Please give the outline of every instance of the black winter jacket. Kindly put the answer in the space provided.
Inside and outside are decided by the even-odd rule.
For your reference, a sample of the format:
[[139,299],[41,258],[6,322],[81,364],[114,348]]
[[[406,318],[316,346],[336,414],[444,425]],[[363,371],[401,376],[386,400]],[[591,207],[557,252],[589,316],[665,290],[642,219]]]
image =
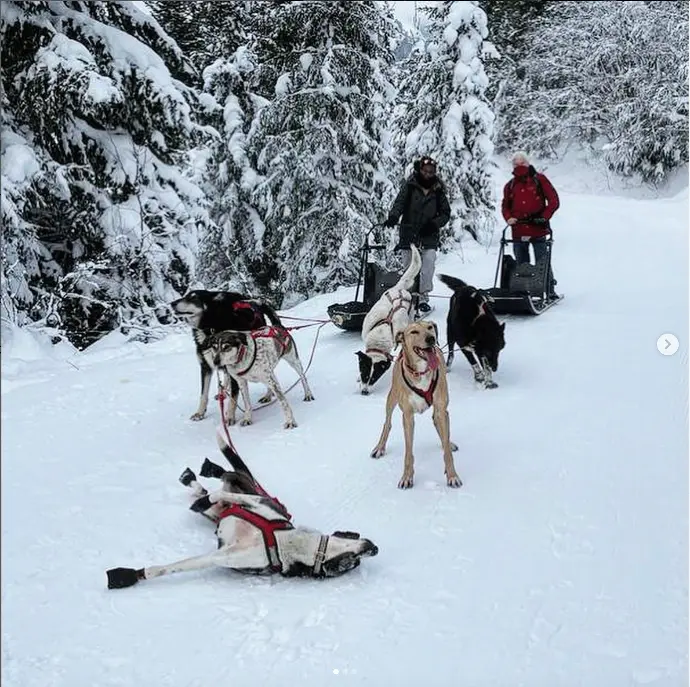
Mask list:
[[389,219],[396,223],[401,217],[398,248],[408,249],[411,243],[415,243],[419,248],[438,249],[440,242],[440,228],[447,224],[450,219],[450,208],[443,184],[438,180],[428,189],[424,189],[413,174],[406,180],[394,201],[389,214]]

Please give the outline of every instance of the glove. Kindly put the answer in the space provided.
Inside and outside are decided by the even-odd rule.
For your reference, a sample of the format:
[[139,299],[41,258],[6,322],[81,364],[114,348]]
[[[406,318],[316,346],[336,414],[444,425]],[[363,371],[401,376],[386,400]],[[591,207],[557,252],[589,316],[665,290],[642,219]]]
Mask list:
[[384,227],[391,228],[395,226],[396,224],[396,220],[392,217],[389,216],[383,223]]
[[531,220],[533,224],[541,225],[545,225],[548,224],[548,220],[542,217],[536,217]]

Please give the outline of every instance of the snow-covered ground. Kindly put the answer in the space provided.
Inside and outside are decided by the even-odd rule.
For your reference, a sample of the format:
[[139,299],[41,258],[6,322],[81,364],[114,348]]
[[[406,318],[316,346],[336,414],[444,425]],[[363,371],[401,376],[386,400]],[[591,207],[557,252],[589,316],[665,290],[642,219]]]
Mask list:
[[[566,299],[537,319],[507,319],[507,341],[493,391],[477,390],[461,354],[450,374],[452,439],[460,446],[454,460],[465,485],[458,491],[445,487],[441,451],[429,414],[418,418],[415,431],[416,483],[412,491],[397,490],[404,441],[398,412],[386,458],[369,459],[383,420],[388,374],[369,398],[357,395],[355,354],[360,339],[329,324],[321,330],[308,376],[317,401],[303,404],[299,386],[288,394],[300,427],[285,432],[277,404],[257,411],[254,425],[231,430],[234,441],[262,484],[288,506],[297,522],[324,530],[355,529],[378,544],[381,554],[340,579],[321,581],[252,578],[218,570],[164,577],[123,590],[107,591],[105,569],[116,566],[146,566],[213,550],[213,526],[189,510],[189,494],[176,480],[186,465],[196,470],[205,456],[222,463],[215,444],[218,408],[199,424],[188,419],[197,405],[198,373],[190,337],[186,331],[149,345],[125,344],[113,335],[80,355],[63,348],[50,357],[25,333],[7,331],[3,343],[2,430],[2,581],[3,683],[9,687],[195,687],[226,683],[230,687],[356,685],[510,687],[681,687],[688,684],[688,190],[669,198],[640,200],[589,190],[553,170],[563,205],[555,219],[554,271]],[[497,245],[486,251],[476,248],[440,258],[438,269],[478,285],[492,285]],[[307,301],[284,315],[324,319],[327,304],[351,300],[353,289]],[[670,358],[657,352],[656,339],[668,331],[680,338],[680,351]],[[310,359],[316,328],[295,331],[304,362]],[[443,328],[448,300],[437,298],[434,318]],[[287,364],[279,372],[286,386],[296,380]],[[450,295],[440,283],[434,293]]]

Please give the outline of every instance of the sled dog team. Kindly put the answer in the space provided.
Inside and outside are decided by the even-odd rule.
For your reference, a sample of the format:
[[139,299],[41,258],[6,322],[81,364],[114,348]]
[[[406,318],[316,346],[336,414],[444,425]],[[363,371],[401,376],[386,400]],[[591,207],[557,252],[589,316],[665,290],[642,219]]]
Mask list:
[[[457,278],[439,274],[439,279],[453,291],[446,323],[447,358],[444,362],[436,323],[414,317],[412,290],[421,267],[421,255],[412,244],[412,260],[396,285],[384,292],[365,317],[362,328],[363,351],[357,351],[360,392],[366,396],[391,366],[392,373],[381,434],[370,455],[373,459],[383,457],[392,426],[392,414],[397,406],[402,414],[405,445],[400,488],[412,488],[414,480],[413,432],[415,415],[429,411],[441,442],[447,486],[463,486],[452,457],[458,446],[451,440],[447,372],[452,364],[456,344],[472,367],[475,380],[485,388],[496,388],[491,374],[497,370],[499,354],[505,345],[504,327],[493,314],[489,295]],[[179,479],[195,496],[191,509],[215,523],[218,548],[213,552],[166,565],[143,568],[115,568],[107,571],[109,588],[122,588],[159,575],[218,566],[247,573],[320,578],[338,576],[359,566],[361,558],[378,554],[378,547],[355,532],[337,531],[329,535],[294,525],[284,505],[266,493],[232,445],[229,434],[218,432],[218,444],[232,470],[227,470],[206,459],[198,475],[220,480],[221,488],[209,492],[188,467]],[[280,360],[285,360],[299,376],[306,401],[314,400],[294,340],[271,305],[233,292],[196,290],[171,303],[174,312],[191,326],[199,364],[201,389],[198,407],[190,419],[199,420],[205,417],[214,370],[229,391],[229,404],[221,421],[227,425],[235,425],[238,396],[242,395],[243,413],[240,426],[253,422],[248,382],[265,384],[267,391],[258,401],[265,404],[275,397],[282,407],[286,429],[297,427],[293,411],[274,374]],[[392,354],[400,346],[397,358]]]

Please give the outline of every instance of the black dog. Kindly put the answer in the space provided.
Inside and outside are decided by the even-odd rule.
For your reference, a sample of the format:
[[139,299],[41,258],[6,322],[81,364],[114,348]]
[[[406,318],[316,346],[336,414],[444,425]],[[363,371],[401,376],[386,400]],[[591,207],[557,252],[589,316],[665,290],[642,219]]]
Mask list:
[[458,345],[473,369],[475,381],[483,384],[485,388],[494,388],[498,386],[492,379],[492,373],[498,369],[499,353],[505,346],[505,323],[499,323],[491,307],[491,298],[486,292],[471,286],[457,278],[442,274],[438,276],[439,280],[454,291],[450,304],[447,320],[447,342],[449,349],[446,365],[449,370],[454,357],[454,345]]
[[[191,416],[191,420],[201,420],[206,416],[211,379],[214,367],[213,355],[208,338],[214,333],[226,330],[245,331],[259,329],[268,325],[266,316],[274,326],[283,327],[282,322],[273,308],[268,304],[236,292],[222,291],[194,290],[170,304],[173,312],[192,326],[197,358],[200,364],[201,380],[201,389],[198,410]],[[231,398],[236,399],[240,390],[234,379],[230,379]],[[270,394],[258,401],[265,402],[271,398]]]

